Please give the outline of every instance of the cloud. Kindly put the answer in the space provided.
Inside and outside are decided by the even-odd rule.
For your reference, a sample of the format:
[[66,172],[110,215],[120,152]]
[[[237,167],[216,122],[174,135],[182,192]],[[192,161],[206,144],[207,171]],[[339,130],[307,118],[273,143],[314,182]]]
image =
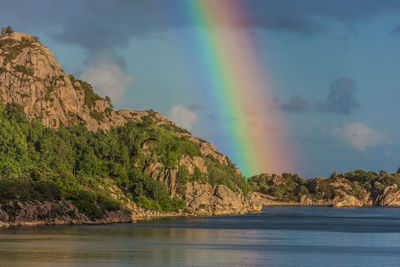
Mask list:
[[[194,22],[188,14],[188,10],[182,0],[159,1],[155,0],[111,0],[83,1],[73,0],[64,2],[48,0],[16,0],[12,1],[3,1],[0,11],[0,17],[18,30],[33,33],[38,31],[47,32],[55,39],[65,43],[77,44],[89,49],[97,49],[107,47],[123,46],[128,43],[132,36],[139,36],[170,31],[168,30],[194,26]],[[369,21],[380,15],[400,14],[400,2],[396,0],[377,1],[373,0],[338,0],[332,1],[310,0],[254,0],[250,1],[230,0],[202,0],[206,6],[213,6],[217,2],[228,8],[238,8],[244,15],[232,17],[220,15],[212,21],[212,25],[238,28],[293,32],[305,35],[317,34],[326,32],[326,20],[334,21],[350,25],[360,21]]]
[[344,127],[337,127],[333,130],[333,134],[348,143],[352,146],[360,151],[364,151],[368,148],[372,147],[376,147],[385,144],[391,143],[391,139],[388,133],[379,131],[369,127],[359,122],[354,122],[352,123],[347,123],[342,126]]
[[393,36],[394,35],[400,34],[400,26],[399,26],[395,28],[394,28],[392,32]]
[[206,117],[209,119],[214,121],[218,121],[219,119],[215,113],[211,114],[210,114]]
[[291,113],[299,113],[307,111],[311,108],[310,107],[308,100],[307,100],[302,97],[298,95],[291,97],[287,103],[282,104],[279,106],[281,110]]
[[118,104],[123,97],[128,86],[133,82],[134,78],[130,75],[125,74],[122,69],[121,66],[122,63],[118,63],[118,59],[113,53],[109,52],[105,52],[103,53],[97,53],[93,54],[90,60],[86,61],[87,68],[80,76],[79,78],[87,81],[92,84],[95,90],[99,94],[104,97],[109,96],[114,103]]
[[190,111],[191,110],[201,110],[205,108],[205,105],[203,103],[197,102],[192,104],[189,106]]
[[184,107],[179,105],[175,105],[168,111],[167,116],[169,119],[173,121],[178,125],[188,130],[191,130],[194,124],[197,122],[198,118],[197,114],[194,112],[189,110]]
[[329,89],[329,93],[327,97],[326,101],[316,103],[316,109],[321,112],[326,112],[342,114],[350,114],[352,110],[359,106],[355,96],[356,88],[356,83],[353,79],[349,77],[345,77],[331,82]]

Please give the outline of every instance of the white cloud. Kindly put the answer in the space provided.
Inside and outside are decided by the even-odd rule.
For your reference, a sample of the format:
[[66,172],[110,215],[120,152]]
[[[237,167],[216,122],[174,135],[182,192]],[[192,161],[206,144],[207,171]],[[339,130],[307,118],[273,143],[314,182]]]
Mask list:
[[167,116],[169,119],[173,121],[178,125],[188,130],[191,130],[192,126],[197,122],[198,118],[197,114],[194,112],[189,110],[184,107],[179,105],[175,105],[168,111]]
[[339,137],[350,144],[352,146],[361,151],[365,151],[368,147],[376,147],[384,144],[391,143],[391,139],[388,133],[383,131],[382,132],[369,127],[359,122],[354,122],[352,123],[346,123],[341,127],[337,127],[333,130],[333,134]]
[[109,96],[113,102],[118,104],[124,95],[127,87],[132,83],[134,79],[131,75],[125,75],[121,68],[114,59],[107,54],[104,54],[91,61],[88,65],[87,69],[84,71],[80,77],[80,79],[85,80],[92,84],[95,89],[96,93],[104,97]]

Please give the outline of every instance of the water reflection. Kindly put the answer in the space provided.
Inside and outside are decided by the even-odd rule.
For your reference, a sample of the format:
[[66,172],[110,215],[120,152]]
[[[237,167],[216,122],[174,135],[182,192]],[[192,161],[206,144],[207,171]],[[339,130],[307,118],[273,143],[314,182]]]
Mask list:
[[180,218],[130,224],[87,226],[65,226],[22,228],[0,230],[0,266],[361,266],[396,266],[400,258],[400,209],[377,210],[371,209],[344,210],[317,208],[271,208],[265,209],[262,215],[204,218]]
[[29,265],[40,266],[80,266],[117,265],[124,266],[128,265],[149,266],[168,266],[172,265],[183,266],[214,266],[224,263],[220,266],[234,266],[238,265],[247,266],[252,260],[257,258],[252,251],[243,248],[247,245],[256,244],[260,242],[255,231],[239,232],[232,230],[195,229],[151,229],[147,229],[113,226],[104,226],[98,227],[94,226],[82,227],[58,227],[21,229],[6,231],[0,235],[0,265],[9,264],[13,266],[25,266]]

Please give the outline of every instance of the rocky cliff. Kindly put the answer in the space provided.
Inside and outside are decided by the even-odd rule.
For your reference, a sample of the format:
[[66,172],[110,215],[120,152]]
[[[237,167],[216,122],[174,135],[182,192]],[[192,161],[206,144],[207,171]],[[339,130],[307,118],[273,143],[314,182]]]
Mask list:
[[[16,103],[23,107],[28,119],[39,119],[44,126],[57,128],[61,125],[67,127],[82,123],[91,131],[106,130],[134,121],[141,121],[149,117],[158,125],[165,125],[177,126],[172,122],[160,114],[153,111],[146,111],[124,110],[114,111],[109,99],[105,99],[97,95],[90,84],[84,81],[75,79],[72,75],[67,75],[60,66],[53,54],[47,47],[39,42],[37,38],[26,34],[14,32],[0,37],[0,97],[5,104]],[[195,142],[199,144],[204,155],[210,154],[218,157],[221,161],[225,161],[225,156],[218,152],[213,145],[200,139],[194,137],[187,133],[180,133],[188,136]]]
[[[13,165],[10,171],[0,174],[0,188],[10,188],[9,183],[22,190],[25,194],[7,193],[7,197],[0,195],[3,203],[0,209],[0,221],[6,224],[21,224],[22,222],[73,223],[128,221],[149,217],[160,216],[160,212],[141,209],[135,203],[140,200],[139,205],[160,209],[157,203],[151,205],[147,203],[152,194],[147,193],[146,198],[133,183],[137,176],[150,177],[156,181],[165,185],[171,198],[185,199],[186,208],[172,214],[213,215],[243,213],[261,210],[259,199],[256,195],[247,192],[248,185],[238,169],[234,167],[226,156],[216,150],[212,144],[195,137],[160,114],[151,110],[147,111],[114,110],[109,99],[98,96],[90,84],[65,73],[50,50],[36,38],[26,34],[14,32],[0,37],[0,98],[7,108],[2,119],[5,127],[10,127],[21,120],[14,120],[15,105],[22,107],[28,121],[14,137],[5,136],[6,132],[0,134],[0,141],[4,138],[13,147],[13,139],[19,138],[31,152],[26,151],[25,161],[34,160],[30,164],[36,166],[32,169],[26,170],[16,163],[24,161],[18,154],[8,155],[9,151],[0,151],[0,165],[3,164],[1,158],[14,161],[4,162],[5,166]],[[105,211],[102,218],[93,219],[87,216],[77,205],[77,201],[65,187],[66,180],[57,176],[73,177],[74,183],[83,190],[92,191],[96,194],[92,201],[96,206],[98,194],[109,194],[108,186],[118,187],[120,196],[118,200],[121,204],[120,210]],[[62,173],[46,153],[54,153],[55,147],[40,143],[47,131],[43,128],[36,141],[23,129],[36,126],[32,121],[39,121],[46,128],[56,129],[53,135],[58,135],[59,141],[51,140],[49,144],[63,141],[66,136],[56,130],[60,128],[66,129],[83,124],[91,133],[77,133],[73,130],[76,139],[67,140],[66,149],[82,161],[95,160],[91,170],[80,166],[76,161],[72,164],[71,157],[57,149],[61,164],[67,162]],[[89,136],[85,143],[90,146],[101,136],[107,136],[113,143],[117,137],[122,150],[130,151],[123,163],[116,151],[99,156],[99,151],[112,150],[112,145],[106,145],[98,151],[90,147],[78,153],[77,148],[81,149],[82,144],[73,143],[82,135]],[[56,190],[60,189],[62,198],[46,201],[35,199],[38,192],[42,194],[39,184],[56,184]],[[96,181],[96,186],[85,184],[81,180],[90,175],[103,177],[110,182]],[[106,164],[107,175],[93,172],[96,165]],[[133,127],[136,136],[121,136],[122,131],[131,131]],[[20,180],[29,177],[29,185],[22,189]],[[48,175],[43,179],[43,173],[55,173],[56,178]],[[124,213],[127,209],[130,213],[129,217]],[[63,211],[57,212],[63,206]]]
[[246,197],[236,194],[224,185],[217,185],[213,187],[207,183],[201,183],[193,182],[186,185],[185,198],[188,204],[187,209],[189,213],[202,216],[203,215],[217,215],[240,214],[244,214],[244,213],[261,211],[262,207],[261,198],[256,194],[252,192]]

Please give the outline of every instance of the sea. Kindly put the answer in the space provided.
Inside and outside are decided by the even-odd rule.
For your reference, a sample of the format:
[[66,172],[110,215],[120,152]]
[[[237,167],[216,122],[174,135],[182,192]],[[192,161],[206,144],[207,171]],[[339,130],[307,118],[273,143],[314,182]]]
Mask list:
[[400,266],[400,208],[367,207],[361,208],[297,207],[265,207],[261,213],[236,216],[188,217],[161,219],[130,224],[90,225],[21,227],[0,230],[0,266],[159,266],[308,266],[364,266]]

